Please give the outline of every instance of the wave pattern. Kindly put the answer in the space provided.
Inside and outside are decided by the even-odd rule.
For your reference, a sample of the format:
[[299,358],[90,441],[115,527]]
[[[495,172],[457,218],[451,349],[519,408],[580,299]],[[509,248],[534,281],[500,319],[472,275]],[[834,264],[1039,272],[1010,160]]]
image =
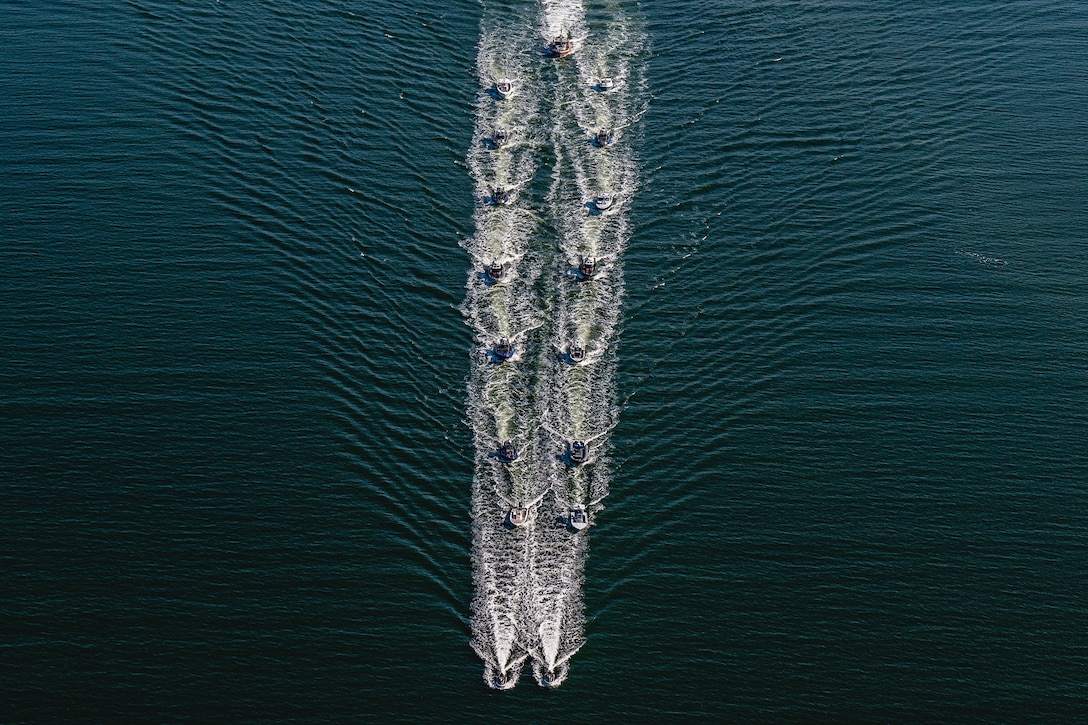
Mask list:
[[[614,346],[624,288],[621,256],[630,233],[627,213],[638,186],[637,164],[626,131],[637,120],[646,87],[640,62],[645,46],[643,34],[634,20],[611,6],[600,21],[589,21],[580,1],[544,0],[533,25],[510,8],[484,12],[477,66],[481,87],[476,106],[475,130],[468,160],[478,199],[474,236],[462,244],[472,258],[463,313],[478,342],[468,387],[468,411],[477,451],[473,490],[475,594],[472,645],[485,662],[484,677],[490,687],[505,689],[516,685],[524,662],[531,659],[535,678],[543,686],[556,686],[566,678],[570,659],[584,643],[582,584],[588,537],[574,522],[582,511],[590,525],[609,489],[608,434],[617,419]],[[575,48],[570,57],[548,57],[551,40],[566,36]],[[538,184],[533,180],[545,157],[552,161],[550,181]],[[500,450],[507,440],[519,450],[514,462]],[[499,83],[512,82],[513,92],[500,93]],[[499,348],[504,337],[513,350]]]

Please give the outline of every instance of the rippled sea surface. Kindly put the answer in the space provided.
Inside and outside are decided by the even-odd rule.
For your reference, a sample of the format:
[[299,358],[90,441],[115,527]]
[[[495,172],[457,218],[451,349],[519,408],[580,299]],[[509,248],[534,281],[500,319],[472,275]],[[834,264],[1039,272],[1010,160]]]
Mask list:
[[481,20],[492,7],[537,15],[534,2],[128,2],[98,4],[10,0],[0,17],[0,681],[2,721],[644,721],[669,717],[738,722],[1079,720],[1088,709],[1088,7],[1068,2],[757,2],[583,3],[588,26],[619,7],[642,23],[648,108],[628,137],[640,165],[623,265],[625,296],[615,347],[619,423],[610,436],[611,490],[593,524],[584,579],[585,640],[562,687],[488,691],[470,641],[473,434],[464,417],[474,338],[462,315],[476,197],[465,154],[473,139]]

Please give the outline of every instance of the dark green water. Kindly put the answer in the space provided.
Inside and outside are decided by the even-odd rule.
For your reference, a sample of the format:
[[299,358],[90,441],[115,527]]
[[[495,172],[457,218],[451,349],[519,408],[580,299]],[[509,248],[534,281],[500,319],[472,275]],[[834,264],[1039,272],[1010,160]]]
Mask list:
[[[649,108],[630,137],[641,167],[623,266],[626,294],[616,349],[619,424],[611,434],[611,491],[592,529],[583,587],[587,638],[561,688],[488,692],[470,643],[473,437],[463,418],[473,339],[461,315],[475,200],[465,155],[472,138],[480,22],[490,7],[469,3],[215,3],[6,3],[0,24],[0,261],[0,593],[0,721],[639,721],[686,717],[715,721],[1085,721],[1088,710],[1088,433],[1088,239],[1088,10],[1068,2],[679,3],[619,6],[644,24]],[[591,29],[617,5],[586,3]]]

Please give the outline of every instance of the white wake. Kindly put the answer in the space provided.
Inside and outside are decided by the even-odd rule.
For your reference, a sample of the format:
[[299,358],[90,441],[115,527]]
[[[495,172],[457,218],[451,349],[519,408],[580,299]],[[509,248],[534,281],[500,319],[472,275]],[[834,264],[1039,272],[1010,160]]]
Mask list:
[[[478,341],[468,385],[467,416],[474,433],[476,457],[473,491],[475,595],[472,620],[472,646],[485,661],[485,679],[489,686],[504,690],[515,685],[524,661],[531,660],[538,683],[555,687],[567,677],[570,657],[585,643],[582,588],[589,533],[571,526],[572,507],[585,507],[590,526],[610,488],[609,433],[619,416],[615,383],[615,340],[623,294],[622,254],[629,238],[628,214],[638,188],[638,165],[630,143],[645,94],[644,67],[646,39],[640,25],[614,6],[596,8],[603,17],[587,19],[585,5],[575,0],[542,0],[535,16],[515,8],[485,8],[477,65],[481,89],[476,102],[475,134],[467,159],[477,195],[474,236],[462,243],[472,260],[463,312]],[[558,36],[571,39],[575,51],[566,58],[547,58],[547,45]],[[514,343],[513,357],[500,363],[493,352],[500,337]],[[519,447],[516,462],[501,459],[498,447],[508,439]],[[588,459],[579,465],[570,457],[574,440],[586,443]],[[501,78],[513,81],[514,92],[501,98],[492,85]],[[527,506],[527,522],[517,527],[510,523],[510,511]],[[512,190],[509,205],[495,204],[495,189]],[[502,127],[511,139],[497,148],[489,140]],[[603,212],[593,201],[604,192],[615,201]],[[499,282],[488,276],[486,268],[497,263],[504,266]],[[546,160],[551,164],[551,179],[534,180]],[[596,263],[592,275],[578,271],[588,257]],[[574,365],[571,348],[584,349],[583,359]],[[597,144],[593,138],[604,129],[609,143]]]

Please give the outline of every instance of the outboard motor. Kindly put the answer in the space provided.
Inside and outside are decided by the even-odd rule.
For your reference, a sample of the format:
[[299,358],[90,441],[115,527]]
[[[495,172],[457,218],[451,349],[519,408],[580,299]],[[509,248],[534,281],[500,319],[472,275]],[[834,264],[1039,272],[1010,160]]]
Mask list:
[[495,346],[493,351],[496,358],[500,361],[504,361],[509,359],[514,355],[515,349],[514,344],[510,342],[508,338],[502,337]]
[[600,129],[594,137],[595,144],[599,147],[604,147],[612,143],[612,132],[608,129]]
[[504,265],[497,261],[493,261],[486,267],[486,275],[493,281],[500,281],[505,275]]
[[501,445],[498,452],[500,460],[506,463],[514,462],[519,456],[516,446],[512,440],[506,440]]
[[585,463],[588,457],[588,445],[584,442],[579,440],[575,440],[571,442],[570,451],[570,460],[575,465]]
[[568,351],[568,357],[571,362],[576,364],[585,360],[585,349],[577,344],[570,347]]
[[579,272],[582,278],[587,280],[592,278],[596,272],[596,263],[594,257],[584,257],[579,267]]

